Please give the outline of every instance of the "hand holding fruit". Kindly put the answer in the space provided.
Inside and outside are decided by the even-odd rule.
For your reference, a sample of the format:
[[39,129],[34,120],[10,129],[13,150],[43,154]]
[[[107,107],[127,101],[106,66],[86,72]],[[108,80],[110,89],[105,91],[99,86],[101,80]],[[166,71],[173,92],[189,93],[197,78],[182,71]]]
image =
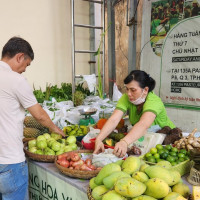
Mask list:
[[52,131],[53,132],[57,133],[63,136],[63,137],[67,137],[66,136],[62,130],[56,126],[55,127]]

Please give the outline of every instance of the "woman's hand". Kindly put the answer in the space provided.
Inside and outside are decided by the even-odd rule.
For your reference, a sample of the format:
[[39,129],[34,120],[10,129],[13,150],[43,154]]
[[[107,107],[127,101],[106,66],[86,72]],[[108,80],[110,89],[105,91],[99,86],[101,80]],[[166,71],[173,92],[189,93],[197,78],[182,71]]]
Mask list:
[[98,154],[105,151],[104,149],[104,145],[102,141],[96,140],[95,143],[95,149],[93,153],[96,154]]
[[128,147],[128,145],[126,141],[122,140],[120,142],[116,143],[113,153],[115,155],[118,157],[124,157],[127,151]]

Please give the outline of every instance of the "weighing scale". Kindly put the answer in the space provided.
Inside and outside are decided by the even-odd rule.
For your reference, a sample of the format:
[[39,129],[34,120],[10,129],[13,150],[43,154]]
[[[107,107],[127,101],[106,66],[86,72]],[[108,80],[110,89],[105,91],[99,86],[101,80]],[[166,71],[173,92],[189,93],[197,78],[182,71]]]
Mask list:
[[87,126],[91,124],[95,124],[95,120],[90,116],[93,115],[97,112],[97,109],[93,108],[86,108],[88,109],[83,109],[79,110],[80,114],[85,116],[85,117],[84,119],[80,119],[79,124],[79,125],[83,125]]

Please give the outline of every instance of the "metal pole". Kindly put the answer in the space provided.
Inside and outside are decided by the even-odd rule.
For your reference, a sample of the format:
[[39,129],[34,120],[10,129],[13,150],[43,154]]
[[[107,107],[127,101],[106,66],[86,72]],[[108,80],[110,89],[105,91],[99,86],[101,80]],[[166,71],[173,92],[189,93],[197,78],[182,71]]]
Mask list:
[[113,82],[110,81],[111,80],[116,80],[116,74],[115,57],[115,14],[114,9],[112,4],[112,0],[107,0],[107,24],[111,26],[109,27],[108,32],[108,60],[109,76],[109,97],[111,98],[113,93],[112,88],[113,90]]
[[[137,33],[136,28],[136,24],[133,24],[129,26],[129,34],[128,57],[128,73],[132,72],[131,71],[136,69],[136,31]],[[131,0],[130,3],[130,8],[129,19],[132,19],[134,15],[134,10],[137,6],[137,0],[133,0],[133,1]],[[128,7],[129,0],[127,0],[127,5]],[[127,13],[127,19],[128,19],[128,11]],[[129,23],[128,20],[127,21],[127,25]],[[136,20],[136,19],[137,18],[133,19]],[[135,17],[137,16],[136,14]]]
[[[105,34],[104,34],[103,39],[103,62],[102,69],[103,67],[102,71],[103,75],[102,73],[103,77],[103,95],[105,92]],[[103,33],[106,33],[105,32],[105,0],[103,0],[103,6],[102,4],[103,9],[102,7],[103,11],[102,13],[103,17]]]
[[[91,3],[90,1],[89,6],[89,22],[90,26],[94,26],[95,28],[95,12],[94,3]],[[90,28],[92,29],[89,30],[90,36],[90,51],[94,51],[95,49],[95,29]],[[92,54],[90,54],[90,61],[94,61],[90,63],[90,74],[96,74],[95,65],[95,56]]]
[[75,33],[74,26],[74,0],[71,0],[71,9],[72,21],[72,25],[71,23],[72,27],[72,37],[71,35],[72,39],[71,41],[72,47],[71,47],[72,49],[72,100],[74,101],[75,85],[75,35],[74,31]]

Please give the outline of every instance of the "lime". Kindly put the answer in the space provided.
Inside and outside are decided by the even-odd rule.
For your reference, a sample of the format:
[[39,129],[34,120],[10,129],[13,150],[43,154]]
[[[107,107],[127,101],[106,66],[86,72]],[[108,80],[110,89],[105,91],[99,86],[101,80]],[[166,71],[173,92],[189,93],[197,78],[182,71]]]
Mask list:
[[179,159],[178,156],[172,156],[176,159],[174,160],[177,161]]
[[184,158],[180,157],[178,160],[181,162],[185,161],[184,160]]
[[187,156],[190,156],[190,152],[188,150],[186,153]]
[[157,163],[161,161],[163,161],[163,159],[159,159],[161,158],[157,159],[156,158]]
[[160,156],[162,159],[166,159],[168,157],[168,153],[165,152],[160,155]]
[[183,161],[177,160],[176,163],[178,164],[182,162]]
[[172,146],[171,145],[167,145],[166,144],[165,149],[170,150],[172,149]]
[[166,160],[170,162],[170,163],[175,162],[175,158],[171,156],[168,156]]
[[165,152],[164,149],[160,149],[159,151],[158,149],[158,152],[160,155]]
[[187,150],[185,149],[181,149],[180,152],[181,153],[185,154],[186,156]]
[[177,165],[177,162],[171,162],[172,167],[173,166]]
[[147,158],[148,163],[149,162],[156,163],[156,159],[152,156],[151,156]]
[[186,155],[182,153],[178,153],[178,157],[180,158],[184,158],[185,156]]
[[189,160],[189,157],[188,156],[184,156],[186,157],[183,159],[188,160]]
[[154,147],[150,149],[150,153],[152,154],[156,154],[157,153],[157,149]]
[[171,152],[178,152],[178,149],[175,147],[174,146],[171,150]]
[[176,152],[171,151],[169,154],[172,156],[177,156]]
[[157,150],[162,150],[163,148],[164,147],[160,144],[157,144],[156,146]]
[[155,159],[159,159],[160,158],[160,154],[157,153],[153,155]]
[[145,157],[147,158],[153,155],[149,152],[145,154]]
[[163,149],[165,153],[169,154],[169,151],[167,149]]

